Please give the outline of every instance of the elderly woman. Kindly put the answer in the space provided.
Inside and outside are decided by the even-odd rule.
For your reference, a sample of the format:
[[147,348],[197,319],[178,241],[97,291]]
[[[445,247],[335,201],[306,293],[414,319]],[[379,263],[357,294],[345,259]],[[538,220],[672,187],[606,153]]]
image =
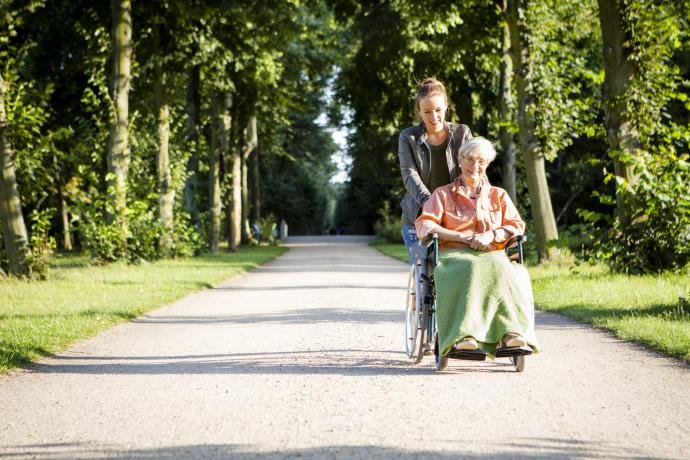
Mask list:
[[529,277],[524,268],[511,262],[503,250],[507,241],[514,235],[524,234],[525,224],[506,191],[488,184],[485,178],[485,170],[497,155],[491,143],[482,137],[475,137],[465,142],[457,153],[461,172],[451,184],[437,188],[424,205],[421,214],[415,221],[416,234],[421,239],[432,233],[438,234],[440,254],[434,273],[437,297],[438,339],[440,352],[445,355],[453,348],[460,350],[474,350],[480,348],[492,357],[497,347],[516,347],[528,345],[537,353],[539,348],[534,331],[533,303]]

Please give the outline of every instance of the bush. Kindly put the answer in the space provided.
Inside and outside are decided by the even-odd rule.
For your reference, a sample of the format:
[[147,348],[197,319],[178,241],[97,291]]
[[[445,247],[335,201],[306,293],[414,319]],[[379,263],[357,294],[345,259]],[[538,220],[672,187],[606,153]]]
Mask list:
[[275,221],[275,217],[273,215],[269,215],[258,220],[257,224],[259,232],[259,244],[263,243],[267,243],[272,246],[276,246],[276,235],[277,225]]
[[106,263],[116,261],[122,257],[122,244],[119,232],[113,225],[109,225],[105,223],[105,218],[99,213],[91,212],[82,216],[81,222],[79,228],[82,244],[88,255],[98,263]]
[[190,223],[188,213],[176,210],[173,219],[174,230],[173,237],[173,257],[191,257],[201,254],[206,247],[205,242],[202,236]]
[[51,236],[49,236],[51,216],[55,209],[47,209],[42,211],[36,211],[32,217],[31,236],[31,255],[28,262],[29,270],[29,276],[34,279],[46,280],[49,270],[49,264],[56,246],[56,240]]
[[163,231],[162,225],[158,219],[154,210],[150,209],[145,201],[137,201],[128,207],[128,232],[126,242],[126,256],[129,261],[135,263],[139,263],[143,261],[152,261],[160,258],[159,241]]
[[390,213],[390,204],[386,201],[381,209],[377,210],[380,217],[374,225],[374,230],[378,241],[389,243],[403,243],[401,227],[399,219],[392,217]]
[[[635,206],[630,225],[623,225],[617,216],[607,228],[600,228],[597,237],[599,244],[594,251],[595,257],[603,260],[615,271],[633,274],[656,273],[667,270],[682,271],[690,262],[690,192],[687,185],[690,181],[690,166],[687,155],[677,156],[670,152],[655,156],[641,151],[641,160],[635,168],[639,178],[636,184],[629,186],[626,190]],[[605,217],[595,213],[581,212],[585,219],[598,225],[609,222]],[[613,202],[612,197],[603,197],[602,201]]]

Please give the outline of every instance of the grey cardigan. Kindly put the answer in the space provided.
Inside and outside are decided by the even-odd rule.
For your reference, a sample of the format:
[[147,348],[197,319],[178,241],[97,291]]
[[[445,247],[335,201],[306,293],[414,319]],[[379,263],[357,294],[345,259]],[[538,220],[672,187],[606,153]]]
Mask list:
[[[410,221],[414,222],[419,213],[424,202],[430,197],[431,193],[428,189],[431,168],[430,159],[430,147],[427,141],[427,135],[423,122],[422,124],[410,127],[402,131],[399,137],[399,145],[398,149],[400,168],[406,192],[400,203],[403,213]],[[446,122],[446,126],[449,132],[449,137],[446,152],[446,157],[451,181],[458,175],[458,152],[461,145],[473,136],[467,125],[450,123]]]

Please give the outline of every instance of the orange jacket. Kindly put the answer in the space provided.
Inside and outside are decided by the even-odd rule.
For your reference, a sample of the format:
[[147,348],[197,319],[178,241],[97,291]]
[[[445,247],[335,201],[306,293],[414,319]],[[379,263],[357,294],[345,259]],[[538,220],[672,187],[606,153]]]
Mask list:
[[[423,206],[421,215],[416,219],[415,224],[417,235],[421,239],[434,232],[440,226],[452,230],[460,232],[463,236],[470,237],[474,234],[501,228],[512,235],[523,234],[525,229],[525,225],[508,194],[504,189],[486,184],[482,185],[481,190],[475,204],[460,185],[459,177],[453,183],[437,188]],[[439,248],[469,247],[464,243],[460,242],[439,240]],[[495,249],[503,249],[504,245],[494,242]]]

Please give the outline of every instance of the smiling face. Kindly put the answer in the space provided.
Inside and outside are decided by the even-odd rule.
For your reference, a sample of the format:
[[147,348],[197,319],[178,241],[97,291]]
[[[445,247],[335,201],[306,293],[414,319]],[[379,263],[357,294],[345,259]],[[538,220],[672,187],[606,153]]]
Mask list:
[[445,123],[444,123],[447,106],[446,98],[442,95],[435,95],[424,97],[419,101],[419,112],[423,120],[426,130],[428,134],[440,134],[445,128]]
[[489,141],[482,137],[474,137],[463,144],[458,153],[458,158],[461,171],[460,173],[463,183],[468,186],[472,187],[479,184],[488,166],[496,158],[496,152],[493,146]]
[[480,152],[474,152],[463,158],[460,158],[460,164],[462,176],[464,183],[470,185],[478,182],[485,172],[490,162],[486,157],[482,156]]

